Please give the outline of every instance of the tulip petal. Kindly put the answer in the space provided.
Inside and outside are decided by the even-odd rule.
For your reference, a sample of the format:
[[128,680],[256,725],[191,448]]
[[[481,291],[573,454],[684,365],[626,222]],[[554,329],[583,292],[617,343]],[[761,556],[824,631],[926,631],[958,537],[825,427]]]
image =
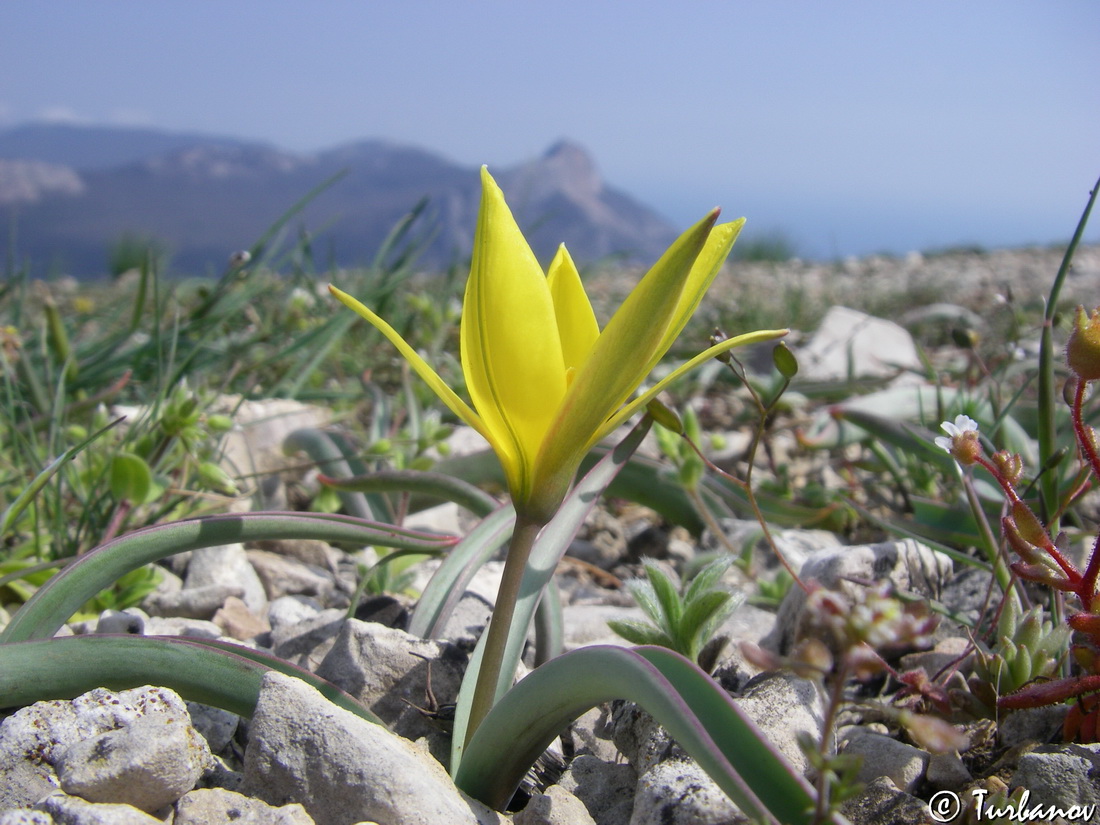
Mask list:
[[565,369],[552,297],[543,271],[515,222],[498,186],[483,166],[482,171],[483,192],[474,244],[471,272],[466,288],[460,332],[462,365],[473,404],[489,431],[517,503],[524,501],[532,487],[532,470],[538,450],[566,389]]
[[557,324],[561,341],[564,363],[567,370],[579,368],[587,359],[600,333],[599,326],[590,302],[585,291],[578,271],[564,245],[561,245],[550,265],[547,279],[554,305]]
[[789,329],[759,330],[729,338],[706,349],[675,369],[651,387],[615,412],[590,440],[585,449],[585,453],[602,439],[635,414],[642,410],[652,399],[679,378],[717,355],[739,346],[758,343],[783,337],[789,333]]
[[356,299],[338,288],[330,284],[328,288],[331,294],[374,326],[391,342],[419,375],[455,415],[493,443],[492,437],[477,413],[467,405],[417,352],[403,338],[394,328]]
[[745,223],[745,219],[741,218],[735,221],[715,226],[708,237],[704,248],[695,261],[682,292],[672,320],[646,373],[652,370],[676,340],[694,313],[729,254]]
[[602,430],[604,423],[633,393],[663,352],[658,350],[680,304],[682,291],[717,217],[716,210],[678,238],[629,295],[601,333],[588,359],[575,376],[559,408],[551,430],[547,432],[538,460],[540,476],[535,482],[537,492],[547,498],[546,506],[557,506],[551,500],[559,490],[564,494],[592,436]]

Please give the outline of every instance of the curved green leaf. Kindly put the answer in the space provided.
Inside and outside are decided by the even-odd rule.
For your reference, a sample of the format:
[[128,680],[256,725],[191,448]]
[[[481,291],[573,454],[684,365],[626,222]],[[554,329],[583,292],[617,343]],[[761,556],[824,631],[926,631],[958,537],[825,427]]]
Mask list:
[[377,492],[402,491],[451,501],[464,507],[480,517],[485,517],[499,506],[499,502],[476,486],[459,478],[436,472],[411,470],[384,470],[364,475],[342,478],[321,477],[320,482],[340,491]]
[[515,510],[511,504],[503,505],[484,519],[450,551],[425,588],[413,612],[408,629],[408,633],[426,638],[432,638],[437,634],[460,599],[477,570],[493,555],[508,538],[515,524]]
[[253,512],[190,519],[142,529],[123,535],[89,552],[54,576],[23,605],[0,635],[0,643],[49,638],[86,602],[126,573],[143,565],[183,551],[247,541],[298,538],[435,551],[454,544],[455,538],[416,532],[368,522],[348,516],[305,513]]
[[534,622],[535,643],[534,664],[536,668],[562,654],[564,647],[564,621],[561,602],[561,596],[557,581],[552,579],[546,589],[535,613]]
[[148,684],[169,687],[184,698],[221,708],[243,716],[253,715],[264,673],[273,670],[303,679],[337,705],[375,724],[385,723],[342,690],[323,679],[284,660],[256,650],[223,642],[190,638],[101,635],[85,635],[0,645],[0,707],[15,707],[42,700],[72,698],[100,686],[119,691]]
[[593,706],[614,699],[629,699],[653,715],[748,816],[793,825],[810,825],[813,819],[814,796],[811,788],[767,741],[757,727],[705,673],[682,656],[661,648],[647,647],[632,649],[594,645],[566,653],[524,678],[496,704],[471,739],[456,777],[457,785],[466,793],[497,809],[505,805],[527,769],[568,723]]
[[[298,451],[305,452],[317,465],[322,472],[334,477],[348,477],[356,475],[339,443],[329,434],[317,428],[302,428],[294,431],[287,435],[283,442],[283,451],[288,454]],[[375,518],[371,505],[364,493],[353,491],[338,491],[345,510],[352,515],[367,520]]]

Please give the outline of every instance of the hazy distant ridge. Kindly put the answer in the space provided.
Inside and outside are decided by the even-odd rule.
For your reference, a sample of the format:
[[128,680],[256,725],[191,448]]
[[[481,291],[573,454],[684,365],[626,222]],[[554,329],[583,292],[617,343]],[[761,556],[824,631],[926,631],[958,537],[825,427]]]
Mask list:
[[[174,271],[192,274],[221,270],[230,252],[251,246],[276,219],[314,187],[335,174],[346,173],[290,224],[295,235],[302,226],[311,233],[317,265],[356,265],[370,261],[395,223],[426,195],[435,233],[421,260],[427,266],[445,265],[468,254],[480,192],[477,169],[459,165],[421,148],[368,139],[311,155],[289,153],[271,146],[225,138],[134,129],[31,124],[0,133],[0,214],[15,231],[15,259],[85,277],[104,273],[110,246],[126,234],[151,236],[168,244]],[[676,235],[676,230],[649,208],[603,182],[589,153],[570,141],[560,141],[539,158],[513,168],[492,168],[539,257],[547,261],[562,241],[580,263],[616,255],[653,261]],[[4,233],[4,258],[11,233]]]

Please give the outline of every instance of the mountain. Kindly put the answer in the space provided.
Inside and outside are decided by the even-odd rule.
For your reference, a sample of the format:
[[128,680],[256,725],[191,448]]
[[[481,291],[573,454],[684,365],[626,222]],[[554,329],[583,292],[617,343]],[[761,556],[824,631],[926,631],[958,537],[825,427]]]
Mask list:
[[[153,238],[170,251],[172,272],[197,275],[221,270],[231,252],[251,247],[280,216],[325,181],[338,177],[291,219],[287,244],[301,232],[308,232],[319,265],[353,266],[371,262],[394,225],[421,201],[428,199],[423,231],[430,234],[419,262],[426,268],[446,266],[469,255],[480,193],[478,169],[459,165],[424,149],[377,140],[356,142],[313,154],[292,154],[266,144],[153,131],[64,126],[27,126],[0,133],[0,216],[10,228],[0,245],[15,237],[15,260],[87,278],[104,274],[111,247],[125,237]],[[538,159],[494,172],[538,257],[547,262],[562,241],[581,264],[610,256],[655,261],[677,232],[652,210],[603,181],[591,156],[575,142],[559,141]]]
[[69,166],[80,170],[105,169],[135,162],[158,155],[180,150],[196,145],[214,145],[226,147],[243,144],[240,140],[192,133],[174,133],[147,128],[100,126],[93,127],[70,124],[29,123],[0,132],[0,158],[32,159],[54,164]]

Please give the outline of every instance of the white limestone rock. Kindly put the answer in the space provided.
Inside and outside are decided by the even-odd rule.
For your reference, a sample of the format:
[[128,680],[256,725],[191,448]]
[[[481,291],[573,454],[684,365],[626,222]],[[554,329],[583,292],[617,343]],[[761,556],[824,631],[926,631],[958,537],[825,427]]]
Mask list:
[[84,739],[68,748],[58,761],[56,768],[61,788],[67,793],[95,802],[123,804],[151,813],[173,803],[193,787],[204,772],[214,764],[207,742],[192,726],[184,708],[182,714],[146,714],[121,727]]
[[177,694],[165,688],[147,686],[116,692],[100,688],[88,692],[74,699],[41,701],[18,710],[0,724],[0,810],[30,806],[59,787],[59,781],[54,767],[71,747],[84,740],[128,726],[146,715],[175,720],[178,725],[190,724],[186,706]]
[[392,733],[328,702],[318,691],[298,679],[273,672],[265,675],[245,755],[245,777],[240,791],[277,806],[299,801],[318,825],[344,825],[366,821],[383,822],[389,825],[503,825],[503,817],[457,791],[443,767],[424,751]]
[[164,825],[162,820],[126,804],[90,802],[82,798],[60,792],[56,792],[44,798],[35,807],[49,816],[49,821],[58,825]]
[[905,792],[913,792],[924,779],[930,756],[927,752],[883,734],[857,727],[849,730],[844,738],[843,753],[863,757],[858,777],[859,782],[868,783],[882,776],[888,777],[896,787]]
[[847,307],[833,306],[828,311],[808,343],[797,351],[800,380],[819,381],[845,380],[850,377],[889,377],[905,371],[921,372],[923,368],[914,340],[905,328],[891,321],[877,318]]
[[278,807],[273,807],[260,800],[251,798],[235,792],[220,788],[193,790],[183,796],[176,804],[173,825],[219,825],[224,822],[233,825],[315,825],[314,821],[300,804],[295,803]]
[[548,788],[546,792],[533,797],[524,808],[514,818],[514,825],[597,825],[583,803],[575,796],[559,785],[553,785]]

